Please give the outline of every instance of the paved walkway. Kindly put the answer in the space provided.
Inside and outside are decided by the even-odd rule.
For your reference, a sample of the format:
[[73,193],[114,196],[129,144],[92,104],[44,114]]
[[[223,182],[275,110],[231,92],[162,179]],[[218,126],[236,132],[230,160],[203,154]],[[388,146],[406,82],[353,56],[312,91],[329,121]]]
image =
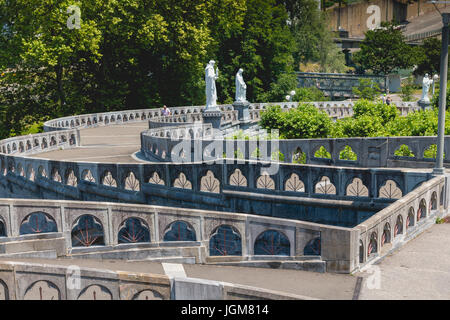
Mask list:
[[[225,282],[244,285],[276,291],[322,299],[334,299],[347,300],[352,299],[355,290],[357,277],[349,275],[310,272],[294,270],[241,267],[225,266],[218,266],[191,264],[182,264],[187,277]],[[113,260],[75,259],[58,259],[54,260],[38,259],[0,259],[0,261],[11,261],[37,263],[53,265],[76,265],[82,267],[104,269],[114,271],[123,271],[143,273],[165,274],[165,271],[161,263],[156,262]]]
[[362,299],[386,299],[390,300],[407,299],[450,299],[450,248],[446,244],[450,242],[450,224],[437,224],[392,254],[386,257],[367,272],[359,273],[355,275],[365,277],[359,298]]
[[135,153],[140,150],[140,133],[148,129],[148,122],[139,122],[125,125],[117,125],[103,126],[95,128],[91,128],[80,130],[80,142],[81,146],[77,148],[64,150],[59,150],[37,154],[30,157],[68,161],[81,161],[109,163],[137,163],[142,162],[131,156]]
[[[184,271],[188,277],[227,282],[322,299],[333,299],[352,300],[355,294],[361,300],[374,299],[378,300],[431,299],[450,299],[450,248],[445,245],[450,242],[450,224],[437,224],[393,253],[365,271],[356,273],[352,275],[310,272],[293,270],[222,266],[183,264]],[[72,265],[117,271],[124,271],[145,273],[166,274],[162,264],[158,262],[111,260],[69,259],[46,260],[42,259],[2,259],[1,261],[17,261],[63,265]],[[364,278],[358,290],[358,277]]]

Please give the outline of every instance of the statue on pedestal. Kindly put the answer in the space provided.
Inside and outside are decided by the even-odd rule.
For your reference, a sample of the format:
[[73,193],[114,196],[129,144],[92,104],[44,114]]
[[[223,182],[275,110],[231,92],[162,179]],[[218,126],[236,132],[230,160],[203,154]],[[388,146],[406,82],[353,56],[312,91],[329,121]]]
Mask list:
[[215,71],[214,68],[215,60],[210,60],[208,64],[205,69],[206,94],[206,106],[205,111],[214,110],[218,109],[217,108],[217,94],[215,82],[218,78],[219,74],[218,68],[217,67]]
[[430,98],[429,100],[428,94],[430,87],[433,82],[433,79],[430,78],[428,74],[425,74],[424,79],[423,77],[422,95],[420,102],[426,103],[430,103]]
[[240,68],[237,73],[236,76],[236,81],[235,79],[236,86],[235,101],[240,102],[246,102],[246,89],[247,87],[242,76],[243,70],[244,69]]

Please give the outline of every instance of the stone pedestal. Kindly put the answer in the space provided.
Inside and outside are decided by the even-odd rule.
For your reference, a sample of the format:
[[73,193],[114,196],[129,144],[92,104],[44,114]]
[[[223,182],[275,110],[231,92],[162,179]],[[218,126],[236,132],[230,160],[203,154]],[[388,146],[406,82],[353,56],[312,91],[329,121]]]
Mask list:
[[222,113],[219,108],[216,110],[203,110],[202,113],[203,119],[203,123],[208,124],[206,123],[211,123],[213,128],[216,129],[220,129],[221,123]]
[[237,110],[238,112],[238,120],[241,121],[246,121],[250,120],[249,108],[250,104],[248,101],[235,101],[233,104],[234,110]]
[[424,100],[422,99],[418,101],[419,106],[424,110],[432,109],[431,104],[432,103],[428,100]]

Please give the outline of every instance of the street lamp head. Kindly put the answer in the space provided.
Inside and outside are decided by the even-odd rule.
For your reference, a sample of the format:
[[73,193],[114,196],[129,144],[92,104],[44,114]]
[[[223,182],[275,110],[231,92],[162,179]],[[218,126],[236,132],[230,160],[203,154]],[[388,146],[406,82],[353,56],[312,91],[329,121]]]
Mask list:
[[291,96],[289,95],[288,95],[285,97],[287,101],[290,101]]
[[293,89],[290,93],[291,96],[294,96],[296,93]]
[[433,76],[433,80],[437,80],[439,78],[438,74],[436,74]]

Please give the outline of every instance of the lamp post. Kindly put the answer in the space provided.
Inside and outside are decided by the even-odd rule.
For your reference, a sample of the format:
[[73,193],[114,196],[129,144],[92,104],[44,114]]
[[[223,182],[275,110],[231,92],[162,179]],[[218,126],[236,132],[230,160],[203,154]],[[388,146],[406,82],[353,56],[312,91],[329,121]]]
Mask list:
[[448,58],[449,32],[450,13],[442,13],[443,26],[442,31],[442,47],[441,51],[440,72],[440,82],[439,105],[438,126],[437,149],[436,164],[432,174],[443,175],[445,171],[443,165],[444,145],[445,123],[446,100],[447,82]]

